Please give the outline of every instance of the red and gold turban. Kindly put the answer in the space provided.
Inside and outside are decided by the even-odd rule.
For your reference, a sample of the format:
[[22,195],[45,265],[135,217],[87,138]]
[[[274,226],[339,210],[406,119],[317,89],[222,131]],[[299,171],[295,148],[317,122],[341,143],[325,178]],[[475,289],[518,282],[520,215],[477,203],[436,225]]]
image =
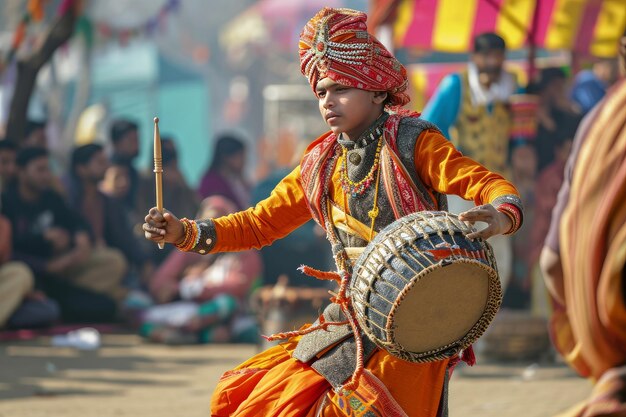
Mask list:
[[317,13],[305,26],[300,36],[299,47],[301,72],[306,76],[314,91],[319,80],[328,77],[339,84],[370,91],[387,91],[390,97],[392,106],[402,106],[409,102],[410,98],[405,92],[408,84],[406,70],[392,54],[373,36],[367,32],[366,21],[367,17],[365,13],[349,9],[336,9],[326,7]]

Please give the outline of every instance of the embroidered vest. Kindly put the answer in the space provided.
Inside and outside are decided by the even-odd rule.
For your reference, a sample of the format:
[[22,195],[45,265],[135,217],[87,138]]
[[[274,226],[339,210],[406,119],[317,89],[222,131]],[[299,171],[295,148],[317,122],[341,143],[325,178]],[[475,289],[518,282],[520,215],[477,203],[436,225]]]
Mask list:
[[[438,130],[435,125],[418,118],[393,114],[384,122],[383,135],[384,144],[381,151],[380,162],[381,176],[379,201],[390,206],[382,208],[376,229],[381,229],[396,219],[416,211],[425,210],[447,210],[447,202],[445,196],[427,188],[420,179],[415,169],[415,148],[416,142],[422,132],[427,129]],[[302,336],[292,356],[303,363],[313,362],[311,366],[335,387],[341,385],[354,371],[356,363],[356,343],[349,325],[330,326],[327,330],[317,330]],[[310,145],[301,162],[301,180],[313,218],[324,228],[334,227],[325,208],[328,203],[330,184],[341,149],[335,135],[329,132],[319,138]],[[371,195],[358,198],[350,198],[350,213],[361,221],[365,220],[373,198],[374,186],[369,191]],[[347,320],[337,304],[330,304],[323,312],[326,321],[341,321]],[[364,361],[375,351],[376,345],[368,339],[363,337]],[[362,240],[358,246],[365,246],[368,241]]]
[[[392,113],[384,124],[383,133],[384,142],[380,158],[381,180],[380,188],[384,191],[385,198],[393,215],[393,220],[417,211],[447,209],[445,196],[428,189],[419,178],[414,169],[414,148],[416,140],[424,129],[438,129],[434,125],[416,117],[408,117]],[[329,131],[310,145],[301,162],[301,173],[302,183],[313,218],[325,229],[328,225],[324,207],[330,183],[340,150],[336,136]],[[412,136],[399,138],[399,128],[402,123],[405,133]],[[377,227],[378,230],[391,222],[387,221]],[[355,211],[351,202],[351,211]],[[371,206],[365,203],[366,208]]]
[[511,123],[511,117],[507,102],[494,102],[492,112],[489,112],[486,106],[477,106],[472,103],[471,98],[468,73],[464,72],[461,76],[462,88],[461,108],[455,125],[450,132],[452,142],[462,153],[483,165],[489,170],[507,177],[508,172],[507,165],[509,138]]

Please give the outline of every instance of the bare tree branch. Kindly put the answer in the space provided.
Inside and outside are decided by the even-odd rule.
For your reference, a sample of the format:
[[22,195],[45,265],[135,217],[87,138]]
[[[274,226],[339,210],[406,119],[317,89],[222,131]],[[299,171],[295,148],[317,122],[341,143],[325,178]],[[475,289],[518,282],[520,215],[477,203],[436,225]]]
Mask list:
[[76,20],[76,9],[71,6],[64,15],[57,18],[41,47],[30,56],[25,59],[18,61],[17,66],[18,72],[16,84],[10,107],[9,117],[7,122],[6,137],[11,139],[19,143],[24,138],[27,116],[28,105],[34,88],[38,72],[51,58],[56,49],[65,43],[72,36],[75,26]]

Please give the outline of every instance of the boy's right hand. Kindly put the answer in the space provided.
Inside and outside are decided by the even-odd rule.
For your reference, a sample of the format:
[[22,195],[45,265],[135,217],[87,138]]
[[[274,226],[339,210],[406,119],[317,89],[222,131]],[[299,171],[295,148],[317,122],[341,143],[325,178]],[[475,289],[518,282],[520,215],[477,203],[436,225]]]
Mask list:
[[184,228],[183,224],[178,218],[168,211],[164,209],[164,213],[159,212],[157,208],[153,207],[149,211],[145,218],[145,222],[142,227],[146,239],[150,240],[157,243],[162,242],[175,244],[183,242],[184,237]]

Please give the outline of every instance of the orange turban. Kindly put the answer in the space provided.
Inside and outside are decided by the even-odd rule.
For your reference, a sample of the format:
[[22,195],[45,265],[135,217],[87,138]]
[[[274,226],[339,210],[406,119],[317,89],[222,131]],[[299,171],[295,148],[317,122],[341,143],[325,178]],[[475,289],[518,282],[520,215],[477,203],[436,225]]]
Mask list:
[[365,13],[349,9],[336,9],[326,7],[317,13],[305,26],[300,36],[299,47],[301,72],[306,76],[314,91],[319,80],[328,77],[339,84],[370,91],[386,91],[390,97],[392,106],[403,106],[411,100],[405,92],[408,83],[406,70],[394,56],[373,36],[367,32],[366,21],[367,17]]

